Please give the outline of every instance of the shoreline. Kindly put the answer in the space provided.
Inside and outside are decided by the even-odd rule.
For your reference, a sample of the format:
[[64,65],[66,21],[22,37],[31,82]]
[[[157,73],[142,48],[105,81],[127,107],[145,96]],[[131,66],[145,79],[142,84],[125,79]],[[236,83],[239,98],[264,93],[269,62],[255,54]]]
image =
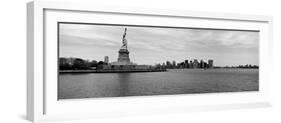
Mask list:
[[140,72],[165,72],[168,70],[164,69],[155,69],[157,70],[153,69],[149,69],[147,70],[59,70],[59,73],[125,73]]
[[146,69],[140,70],[142,69],[134,70],[59,70],[59,73],[63,74],[64,73],[130,73],[145,72],[164,72],[176,70],[207,70],[222,69],[238,69],[242,70],[253,69],[259,69],[257,68],[213,68],[209,69]]

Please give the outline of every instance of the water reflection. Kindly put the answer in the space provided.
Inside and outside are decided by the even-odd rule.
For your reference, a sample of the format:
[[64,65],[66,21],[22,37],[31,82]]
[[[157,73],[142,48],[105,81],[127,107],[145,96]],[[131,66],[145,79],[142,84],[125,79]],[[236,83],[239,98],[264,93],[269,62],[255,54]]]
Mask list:
[[117,74],[117,81],[119,84],[119,88],[120,88],[119,92],[119,96],[125,96],[129,93],[130,89],[129,91],[130,88],[129,87],[130,77],[131,73],[119,73],[121,74]]

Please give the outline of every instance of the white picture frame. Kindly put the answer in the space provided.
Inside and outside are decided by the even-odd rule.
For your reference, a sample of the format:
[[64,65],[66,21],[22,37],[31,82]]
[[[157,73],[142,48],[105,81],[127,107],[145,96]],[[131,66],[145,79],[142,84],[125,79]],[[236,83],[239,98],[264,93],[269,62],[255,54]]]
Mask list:
[[[148,113],[158,113],[178,111],[192,111],[201,110],[224,109],[240,108],[259,107],[266,107],[270,105],[268,101],[268,85],[271,81],[270,77],[272,48],[272,24],[273,18],[270,16],[250,15],[223,13],[201,12],[170,10],[158,10],[139,8],[118,7],[106,6],[100,6],[91,4],[90,0],[85,1],[73,2],[38,1],[34,1],[27,4],[27,94],[27,120],[34,121],[68,119],[76,119],[92,117],[101,117]],[[46,32],[54,27],[52,22],[61,21],[67,21],[92,22],[92,18],[80,19],[91,14],[97,13],[101,16],[108,18],[106,19],[95,20],[100,23],[105,22],[109,23],[115,17],[115,23],[120,23],[117,18],[129,16],[137,18],[140,17],[145,18],[155,24],[170,24],[175,26],[175,21],[165,21],[162,23],[157,23],[157,18],[162,19],[196,19],[200,20],[193,24],[194,27],[208,25],[208,28],[249,29],[259,30],[261,32],[260,43],[260,86],[258,92],[219,93],[205,94],[198,94],[163,96],[137,97],[106,99],[99,99],[71,100],[59,102],[54,97],[56,91],[49,90],[56,90],[55,86],[48,81],[55,81],[54,77],[49,76],[50,70],[58,69],[54,66],[50,68],[52,62],[57,63],[52,58],[57,51],[48,49],[55,46],[56,41],[49,40],[56,38],[51,36],[53,35]],[[217,23],[225,21],[224,25]],[[75,17],[69,16],[75,14]],[[85,13],[81,15],[78,13]],[[125,21],[121,19],[120,21]]]

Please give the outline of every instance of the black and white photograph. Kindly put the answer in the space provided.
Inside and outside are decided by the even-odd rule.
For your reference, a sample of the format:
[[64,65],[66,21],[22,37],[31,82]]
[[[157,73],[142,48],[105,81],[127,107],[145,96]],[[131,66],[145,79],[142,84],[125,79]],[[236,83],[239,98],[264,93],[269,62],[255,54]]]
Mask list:
[[58,22],[58,99],[72,99],[116,97],[165,95],[186,94],[224,93],[231,92],[259,91],[259,30],[252,30],[220,29],[205,28],[183,27],[154,26],[146,25],[125,25],[115,24],[85,23]]

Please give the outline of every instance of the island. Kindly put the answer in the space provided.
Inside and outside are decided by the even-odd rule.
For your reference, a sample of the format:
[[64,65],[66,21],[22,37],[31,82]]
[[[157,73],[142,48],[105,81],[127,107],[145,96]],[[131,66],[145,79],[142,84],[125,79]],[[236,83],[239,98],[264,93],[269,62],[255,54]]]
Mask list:
[[[130,61],[129,54],[128,46],[126,36],[127,32],[127,28],[125,28],[122,39],[122,45],[118,52],[118,57],[117,61],[110,63],[109,62],[109,57],[105,55],[104,62],[99,64],[95,66],[87,65],[83,65],[85,61],[81,59],[73,59],[73,60],[65,58],[66,59],[61,58],[59,61],[60,70],[58,71],[61,73],[115,73],[134,72],[165,72],[166,70],[166,68],[149,65],[139,65]],[[62,66],[66,66],[66,64],[73,66],[72,69],[64,69],[68,67],[64,67]]]

